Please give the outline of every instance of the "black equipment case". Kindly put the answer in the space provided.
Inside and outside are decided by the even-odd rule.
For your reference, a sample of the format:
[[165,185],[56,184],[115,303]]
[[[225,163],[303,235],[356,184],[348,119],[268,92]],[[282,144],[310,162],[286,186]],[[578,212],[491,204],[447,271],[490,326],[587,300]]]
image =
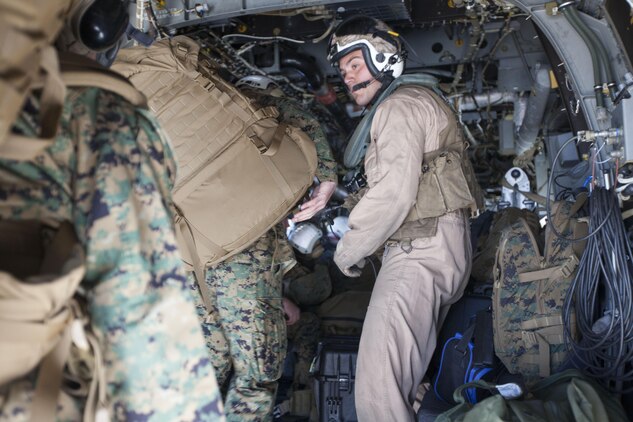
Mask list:
[[347,336],[327,337],[319,342],[317,354],[312,366],[311,371],[314,376],[314,386],[313,390],[317,408],[319,422],[357,422],[354,397],[355,372],[359,341],[359,337]]

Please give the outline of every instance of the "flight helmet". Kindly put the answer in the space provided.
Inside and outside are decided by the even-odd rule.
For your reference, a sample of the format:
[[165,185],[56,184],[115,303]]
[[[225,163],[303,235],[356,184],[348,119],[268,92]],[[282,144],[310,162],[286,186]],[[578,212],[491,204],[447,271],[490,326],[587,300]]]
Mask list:
[[405,51],[399,38],[399,34],[395,32],[383,22],[367,16],[354,16],[343,21],[336,29],[329,42],[328,60],[338,72],[340,59],[355,50],[361,50],[366,64],[372,76],[381,81],[386,77],[396,78],[402,74],[404,70]]

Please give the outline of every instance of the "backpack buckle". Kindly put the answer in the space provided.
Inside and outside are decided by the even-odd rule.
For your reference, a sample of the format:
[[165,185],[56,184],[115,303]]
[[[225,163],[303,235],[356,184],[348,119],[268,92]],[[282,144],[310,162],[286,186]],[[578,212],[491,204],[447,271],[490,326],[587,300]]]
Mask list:
[[255,134],[248,136],[249,139],[257,149],[258,149],[261,154],[265,154],[268,150],[268,146]]
[[574,272],[579,263],[578,258],[574,255],[572,254],[569,258],[562,266],[560,269],[562,275],[566,278],[570,277]]

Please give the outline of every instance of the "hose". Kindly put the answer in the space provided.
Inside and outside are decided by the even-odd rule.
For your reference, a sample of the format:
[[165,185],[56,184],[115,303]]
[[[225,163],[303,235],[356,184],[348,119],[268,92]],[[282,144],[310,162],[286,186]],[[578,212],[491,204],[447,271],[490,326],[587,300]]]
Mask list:
[[609,93],[612,101],[616,99],[616,75],[605,48],[601,41],[596,35],[584,22],[580,17],[578,10],[572,6],[574,2],[570,1],[560,5],[559,8],[570,24],[574,28],[584,41],[590,52],[594,73],[594,91],[596,94],[596,105],[599,107],[604,107],[602,86],[606,84],[609,89]]
[[600,39],[596,35],[581,19],[576,8],[571,7],[569,10],[569,16],[577,22],[578,27],[584,30],[587,35],[592,41],[598,53],[600,61],[603,63],[604,69],[603,82],[607,83],[612,100],[615,98],[616,76],[611,63],[607,55],[606,49]]

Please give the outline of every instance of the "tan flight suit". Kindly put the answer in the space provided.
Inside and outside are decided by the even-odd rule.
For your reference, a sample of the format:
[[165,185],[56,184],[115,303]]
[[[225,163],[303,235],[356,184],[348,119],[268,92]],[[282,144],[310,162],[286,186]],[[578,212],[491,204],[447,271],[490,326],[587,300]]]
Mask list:
[[[444,101],[430,90],[416,86],[402,86],[378,106],[371,127],[371,141],[365,157],[365,168],[369,189],[350,214],[349,223],[350,229],[338,244],[334,260],[340,268],[347,268],[357,263],[386,243],[382,266],[374,288],[362,332],[356,374],[355,398],[358,417],[361,422],[414,421],[412,404],[436,345],[437,332],[450,305],[461,296],[469,276],[471,261],[470,233],[465,210],[445,209],[443,205],[451,199],[469,196],[467,184],[453,181],[443,186],[441,171],[437,177],[423,177],[436,162],[438,155],[442,165],[461,160],[460,156],[446,155],[446,150],[462,150],[463,144],[458,124]],[[438,180],[445,197],[428,188],[429,180]]]

